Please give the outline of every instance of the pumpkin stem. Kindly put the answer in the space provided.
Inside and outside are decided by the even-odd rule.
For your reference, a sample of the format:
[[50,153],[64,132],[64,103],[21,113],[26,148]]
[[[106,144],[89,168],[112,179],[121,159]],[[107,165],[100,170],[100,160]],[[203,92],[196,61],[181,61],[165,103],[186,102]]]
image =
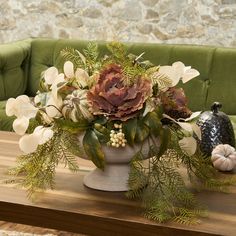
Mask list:
[[214,113],[218,113],[218,111],[221,107],[222,109],[222,104],[218,102],[214,102],[211,107],[211,111]]

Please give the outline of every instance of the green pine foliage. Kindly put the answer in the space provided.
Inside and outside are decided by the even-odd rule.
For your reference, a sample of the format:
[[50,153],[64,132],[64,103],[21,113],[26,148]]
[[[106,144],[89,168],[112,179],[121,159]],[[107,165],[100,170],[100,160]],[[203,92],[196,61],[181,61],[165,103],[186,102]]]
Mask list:
[[129,86],[135,83],[139,77],[146,77],[146,73],[147,67],[149,67],[153,65],[148,61],[142,61],[142,57],[143,53],[138,56],[136,56],[132,54],[128,54],[127,50],[124,44],[123,44],[119,42],[113,42],[107,45],[107,47],[111,54],[111,56],[106,58],[105,62],[105,66],[107,64],[114,63],[114,62],[120,65],[121,65],[124,78],[123,80],[125,85]]
[[99,70],[101,66],[101,62],[98,59],[99,55],[98,48],[97,44],[93,42],[89,42],[87,46],[87,48],[83,49],[83,51],[82,53],[79,51],[73,48],[68,47],[62,50],[61,53],[62,58],[64,58],[64,60],[68,60],[72,62],[74,64],[75,68],[81,68],[87,71],[89,75],[91,75],[95,72]]
[[33,195],[39,191],[49,189],[47,188],[53,189],[55,185],[55,176],[56,168],[59,163],[64,163],[67,168],[73,172],[80,170],[77,163],[77,156],[82,156],[84,155],[83,151],[80,147],[79,143],[76,137],[72,135],[68,132],[60,130],[56,130],[53,137],[49,141],[42,145],[39,145],[36,151],[32,153],[20,156],[17,160],[18,166],[10,170],[10,174],[15,178],[15,182],[19,183],[27,190],[29,199],[35,196]]
[[128,198],[141,199],[145,211],[144,215],[148,218],[159,222],[163,222],[173,220],[182,223],[188,224],[197,222],[198,216],[204,216],[206,211],[198,204],[193,194],[188,191],[181,175],[176,169],[174,162],[171,162],[169,156],[158,158],[155,156],[149,160],[149,168],[144,168],[142,164],[137,164],[136,160],[134,165],[133,163],[129,181],[130,190],[127,194]]
[[97,44],[93,42],[89,42],[87,48],[83,50],[84,55],[86,59],[86,64],[87,68],[86,68],[89,74],[90,75],[94,73],[94,72],[99,70],[101,66],[101,62],[98,59],[99,55],[98,48]]
[[[217,178],[217,172],[212,166],[209,159],[198,152],[194,155],[190,157],[185,154],[179,147],[177,140],[178,140],[176,133],[172,132],[168,144],[168,149],[166,148],[163,155],[159,156],[160,148],[156,145],[151,145],[151,147],[148,155],[146,155],[140,150],[135,156],[132,162],[129,180],[129,185],[130,189],[126,194],[128,198],[141,200],[145,211],[144,215],[148,218],[159,222],[172,221],[184,224],[193,224],[199,222],[199,217],[205,217],[207,213],[206,209],[202,206],[199,203],[194,195],[187,187],[181,172],[181,167],[187,169],[188,176],[190,181],[196,189],[204,189],[220,191],[226,191],[229,186],[236,183],[235,179],[231,178]],[[145,166],[141,161],[146,158],[149,158],[149,164]]]
[[73,48],[69,47],[67,47],[61,51],[60,54],[65,60],[69,60],[70,61],[74,64],[75,68],[84,68],[85,70],[86,64],[86,60],[84,56],[77,50]]
[[112,60],[117,62],[118,64],[122,64],[126,60],[126,56],[127,54],[126,49],[124,45],[125,44],[123,44],[119,42],[112,42],[107,45],[107,49],[109,50],[111,54],[111,58]]
[[76,68],[82,68],[86,70],[91,75],[95,72],[102,68],[104,68],[108,65],[115,63],[121,66],[124,77],[124,82],[128,87],[136,82],[138,78],[143,77],[150,79],[161,88],[170,84],[171,81],[169,79],[159,75],[153,76],[154,72],[158,71],[159,67],[154,66],[151,62],[147,61],[143,61],[142,57],[143,53],[138,56],[132,54],[128,54],[127,50],[124,44],[117,42],[112,42],[107,45],[107,48],[111,54],[110,56],[105,55],[102,60],[97,60],[99,59],[98,46],[94,42],[90,42],[87,47],[81,52],[75,49],[71,48],[66,48],[61,51],[61,55],[65,60],[69,60],[73,62]]

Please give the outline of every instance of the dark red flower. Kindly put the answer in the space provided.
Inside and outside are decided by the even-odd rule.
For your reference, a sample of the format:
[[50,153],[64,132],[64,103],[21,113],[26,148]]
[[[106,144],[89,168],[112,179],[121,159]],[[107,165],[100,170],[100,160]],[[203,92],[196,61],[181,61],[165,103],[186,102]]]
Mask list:
[[175,119],[184,118],[184,119],[189,117],[190,116],[192,112],[191,111],[187,106],[187,99],[185,95],[184,90],[181,88],[170,87],[167,91],[160,94],[160,98],[162,106],[163,106],[164,112],[165,113],[171,117]]
[[96,115],[101,114],[107,115],[110,119],[114,120],[118,120],[125,121],[135,116],[138,111],[143,108],[143,104],[150,95],[152,90],[150,81],[141,77],[137,79],[136,83],[130,86],[124,85],[123,80],[124,76],[122,72],[122,68],[116,64],[111,64],[104,69],[100,74],[97,84],[88,92],[87,97],[91,107],[92,112]]

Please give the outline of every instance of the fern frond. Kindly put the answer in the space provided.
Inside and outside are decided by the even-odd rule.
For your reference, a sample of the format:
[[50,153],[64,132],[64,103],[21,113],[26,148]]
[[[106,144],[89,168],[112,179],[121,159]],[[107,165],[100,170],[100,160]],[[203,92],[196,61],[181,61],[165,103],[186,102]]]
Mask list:
[[[15,168],[11,169],[10,172],[15,178],[18,183],[24,187],[25,187],[28,193],[28,197],[32,198],[36,192],[45,190],[49,188],[52,189],[55,187],[55,178],[56,168],[60,162],[64,163],[71,171],[78,171],[79,169],[76,157],[73,153],[72,147],[76,146],[76,141],[73,135],[69,135],[66,131],[60,130],[56,130],[53,137],[48,141],[45,144],[39,145],[36,151],[32,153],[25,155],[20,156],[17,160],[18,164]],[[80,154],[84,151],[80,151],[80,147],[78,146],[79,151],[76,152],[76,154]]]
[[94,42],[89,42],[86,49],[83,50],[84,54],[86,59],[88,60],[92,63],[93,62],[94,64],[97,63],[98,55],[99,57],[98,47],[96,43]]
[[152,73],[149,77],[151,79],[153,86],[158,85],[158,89],[162,91],[164,89],[168,88],[172,86],[172,80],[168,77],[164,75],[157,72]]
[[[160,222],[171,220],[186,224],[197,223],[199,216],[203,216],[204,209],[198,202],[195,197],[186,187],[184,180],[176,167],[181,161],[180,157],[177,154],[173,155],[175,152],[169,148],[162,157],[158,157],[158,149],[155,145],[150,147],[149,155],[154,156],[150,160],[150,164],[148,169],[135,163],[135,165],[131,164],[131,170],[133,181],[140,183],[142,182],[143,176],[145,176],[145,188],[136,188],[136,184],[130,185],[132,194],[134,190],[133,196],[137,196],[142,199],[142,204],[145,209],[145,217]],[[141,189],[143,191],[136,191]]]
[[123,44],[119,42],[112,42],[107,45],[107,49],[110,51],[112,58],[119,63],[123,63],[125,61],[127,53],[125,48],[124,44]]
[[70,47],[67,47],[60,52],[60,53],[62,57],[66,60],[70,61],[74,64],[75,68],[81,68],[85,69],[86,67],[86,65],[84,61],[83,56],[79,51],[75,49]]

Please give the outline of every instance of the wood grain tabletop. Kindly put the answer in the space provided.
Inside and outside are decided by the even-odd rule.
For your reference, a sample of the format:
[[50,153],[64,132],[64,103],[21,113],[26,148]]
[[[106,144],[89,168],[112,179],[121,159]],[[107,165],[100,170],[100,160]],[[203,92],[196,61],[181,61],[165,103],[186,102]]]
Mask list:
[[76,173],[71,173],[62,166],[58,167],[56,178],[56,186],[55,190],[49,190],[43,193],[39,193],[37,199],[33,202],[27,199],[27,195],[25,190],[13,184],[5,184],[5,180],[10,179],[6,171],[15,165],[15,157],[21,154],[18,145],[19,136],[13,133],[4,132],[0,131],[0,220],[24,224],[91,235],[115,236],[122,235],[142,236],[171,235],[179,235],[183,236],[188,235],[236,235],[236,187],[232,187],[230,194],[205,191],[197,194],[199,201],[208,207],[209,213],[208,218],[202,218],[200,224],[188,226],[175,223],[171,223],[159,224],[146,219],[142,215],[142,209],[139,202],[128,200],[125,196],[123,192],[106,192],[89,189],[83,185],[83,177],[94,167],[90,161],[77,158],[82,170]]

